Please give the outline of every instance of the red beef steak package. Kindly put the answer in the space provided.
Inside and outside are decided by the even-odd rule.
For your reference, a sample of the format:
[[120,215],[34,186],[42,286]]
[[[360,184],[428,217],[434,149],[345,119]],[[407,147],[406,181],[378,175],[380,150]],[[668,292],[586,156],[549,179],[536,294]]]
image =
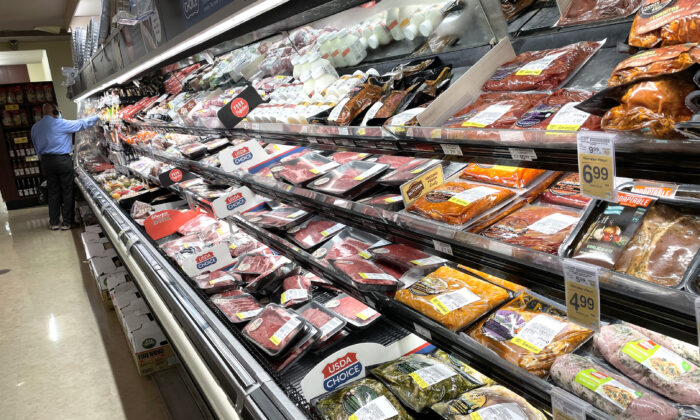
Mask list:
[[359,256],[355,256],[350,258],[333,260],[332,265],[350,279],[355,287],[361,291],[380,291],[384,292],[389,291],[395,291],[400,285],[397,279],[383,270],[372,262]]
[[321,336],[316,346],[321,346],[346,326],[346,321],[335,314],[331,311],[315,301],[312,301],[296,311],[305,319],[321,331]]
[[239,295],[219,297],[212,297],[211,302],[219,308],[232,323],[240,323],[248,321],[258,315],[262,310],[261,306],[254,297],[248,294],[239,294]]
[[333,195],[349,198],[355,197],[374,185],[377,178],[390,167],[385,164],[379,164],[363,161],[351,161],[331,171],[324,176],[310,183],[308,187],[314,190]]
[[319,177],[340,165],[338,163],[319,154],[315,153],[308,153],[280,163],[271,169],[271,172],[276,179],[290,183],[297,186],[302,185]]
[[357,328],[363,328],[368,326],[378,319],[381,315],[376,311],[358,300],[346,294],[342,293],[335,298],[325,303],[324,307],[328,309],[346,321],[351,326]]
[[276,304],[268,304],[261,313],[242,330],[243,334],[267,354],[273,357],[283,355],[291,343],[304,333],[305,329],[305,323],[304,319],[294,312]]
[[322,243],[336,235],[344,229],[345,225],[317,216],[315,216],[309,220],[288,230],[287,234],[296,244],[305,249],[310,249]]

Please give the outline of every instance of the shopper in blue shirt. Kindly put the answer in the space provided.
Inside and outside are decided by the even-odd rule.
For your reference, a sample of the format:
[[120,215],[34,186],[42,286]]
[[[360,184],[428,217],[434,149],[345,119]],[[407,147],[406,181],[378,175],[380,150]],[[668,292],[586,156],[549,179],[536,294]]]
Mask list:
[[99,120],[97,116],[79,120],[63,120],[56,104],[44,104],[42,108],[43,118],[32,126],[31,133],[31,138],[40,161],[42,172],[47,182],[49,214],[49,226],[51,230],[70,230],[74,222],[73,217],[74,210],[73,191],[74,174],[72,159],[70,155],[72,151],[72,134],[92,126]]

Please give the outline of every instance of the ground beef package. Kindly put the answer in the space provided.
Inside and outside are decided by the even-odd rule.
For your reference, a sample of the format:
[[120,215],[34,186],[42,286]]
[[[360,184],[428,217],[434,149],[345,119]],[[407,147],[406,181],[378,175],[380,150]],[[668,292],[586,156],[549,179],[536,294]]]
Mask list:
[[282,285],[283,291],[280,298],[280,302],[283,306],[288,307],[294,306],[307,301],[311,299],[312,293],[311,281],[307,277],[300,275],[294,275],[284,279]]
[[351,198],[358,195],[363,191],[372,186],[374,182],[389,166],[384,164],[379,164],[363,161],[352,161],[332,170],[324,176],[312,182],[307,187],[328,194]]
[[347,226],[318,216],[314,217],[298,226],[292,228],[287,231],[288,236],[298,245],[305,249],[310,249],[322,243],[331,238],[343,230]]
[[454,400],[441,402],[433,405],[432,410],[447,420],[460,420],[465,418],[492,419],[535,420],[547,420],[545,414],[538,410],[516,393],[500,385],[493,385],[470,391],[462,394]]
[[246,294],[237,294],[239,295],[220,297],[212,297],[210,301],[221,310],[231,322],[236,323],[245,322],[255,317],[262,311],[262,307],[253,296]]
[[315,153],[307,153],[302,156],[280,163],[271,169],[271,172],[276,179],[288,182],[294,185],[302,185],[323,175],[338,166],[338,163],[319,154]]
[[624,60],[617,65],[608,81],[608,86],[612,87],[627,84],[642,79],[647,79],[679,72],[684,70],[696,63],[700,62],[700,48],[696,42],[664,47],[641,52],[631,57]]
[[578,0],[576,1],[571,1],[561,15],[561,18],[557,21],[556,26],[561,26],[582,24],[603,21],[627,16],[632,14],[640,7],[644,0]]
[[508,189],[496,186],[489,186],[462,181],[458,182],[448,182],[438,187],[417,200],[407,210],[424,217],[453,225],[463,225],[479,217],[486,211],[515,196],[514,192]]
[[700,4],[695,0],[679,0],[673,1],[651,0],[645,0],[643,5],[637,13],[633,22],[629,37],[629,44],[636,47],[648,48],[678,44],[689,42],[697,42],[700,38]]
[[375,207],[381,208],[390,211],[398,211],[404,208],[403,202],[403,198],[400,194],[390,193],[381,194],[369,197],[358,200],[357,202]]
[[313,300],[296,311],[301,315],[301,316],[321,331],[321,335],[318,341],[317,347],[321,346],[344,328],[347,322],[322,305],[314,301]]
[[304,333],[305,327],[305,321],[296,313],[281,306],[274,304],[268,304],[260,314],[243,328],[242,333],[267,354],[274,357],[283,354],[291,343],[297,339]]
[[332,260],[332,265],[339,270],[349,279],[358,290],[367,292],[374,291],[380,291],[384,292],[396,290],[400,285],[397,279],[380,268],[374,263],[359,256],[355,256],[349,258]]
[[501,66],[481,88],[485,91],[519,91],[542,90],[553,90],[560,87],[602,46],[603,42],[582,41],[559,48],[545,50],[524,52]]
[[282,230],[287,230],[292,227],[303,222],[310,214],[306,211],[286,206],[280,206],[266,212],[260,212],[245,214],[244,216],[248,221],[257,225],[265,229]]
[[583,90],[569,89],[559,89],[548,96],[538,104],[520,117],[517,122],[513,125],[512,129],[528,129],[545,130],[568,131],[590,130],[597,131],[601,130],[600,124],[601,118],[575,108],[576,105],[592,96],[592,92]]
[[413,179],[423,173],[442,163],[439,160],[431,159],[416,158],[381,177],[377,182],[383,185],[393,186],[397,186]]
[[480,317],[506,300],[509,296],[507,291],[498,286],[447,266],[443,266],[428,274],[409,287],[396,292],[395,299],[438,322],[453,331],[458,331],[466,327]]
[[545,170],[530,168],[498,165],[469,163],[460,175],[460,178],[470,180],[518,188],[524,188],[529,186],[533,181],[546,172]]
[[540,201],[552,204],[556,204],[583,209],[592,199],[581,194],[580,185],[579,174],[574,172],[565,174],[540,195]]
[[357,328],[363,328],[368,326],[378,319],[382,315],[373,309],[356,299],[343,293],[324,304],[324,307],[328,309],[346,321],[348,325]]
[[492,350],[501,357],[537,376],[544,377],[548,374],[551,366],[557,357],[572,352],[593,335],[592,331],[566,320],[566,311],[540,298],[525,292],[493,313],[470,330],[469,335],[481,344]]
[[382,383],[370,378],[365,378],[338,389],[331,394],[322,396],[315,403],[316,410],[320,413],[324,420],[374,420],[378,419],[393,420],[413,420],[396,398]]
[[456,113],[453,117],[447,120],[443,125],[447,127],[460,128],[473,128],[506,129],[510,128],[524,114],[547,96],[543,93],[498,92],[494,93],[485,93],[479,96],[475,101]]
[[213,272],[195,277],[194,280],[199,288],[209,295],[214,294],[240,286],[242,284],[242,280],[239,274],[226,272],[228,271],[217,270]]

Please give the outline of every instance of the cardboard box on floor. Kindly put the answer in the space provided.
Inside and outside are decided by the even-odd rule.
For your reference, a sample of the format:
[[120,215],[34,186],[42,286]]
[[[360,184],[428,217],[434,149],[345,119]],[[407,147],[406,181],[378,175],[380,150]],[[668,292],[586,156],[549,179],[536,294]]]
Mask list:
[[131,350],[135,364],[140,375],[147,375],[165,369],[177,363],[177,359],[167,338],[153,316],[149,311],[145,313],[133,313],[126,315],[123,321],[125,328],[127,341]]
[[95,224],[91,225],[86,225],[85,228],[85,233],[102,233],[103,231],[102,227],[98,224]]
[[105,305],[108,309],[111,303],[106,283],[107,277],[114,274],[123,273],[127,272],[121,261],[117,255],[115,249],[105,250],[106,256],[97,256],[90,259],[89,262],[90,267],[97,284],[98,289]]
[[95,257],[108,257],[116,255],[116,251],[115,251],[111,242],[107,238],[103,241],[93,242],[88,242],[84,243],[85,247],[85,251],[87,259],[91,259]]
[[131,277],[129,273],[125,270],[110,274],[105,277],[103,281],[106,290],[102,293],[106,293],[106,297],[105,304],[108,309],[114,309],[113,298],[112,292],[116,287],[120,285],[131,281]]

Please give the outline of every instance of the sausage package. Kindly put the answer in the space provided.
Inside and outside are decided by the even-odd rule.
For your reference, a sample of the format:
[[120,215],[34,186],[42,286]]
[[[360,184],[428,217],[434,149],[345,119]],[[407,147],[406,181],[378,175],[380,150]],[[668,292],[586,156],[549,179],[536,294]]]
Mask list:
[[584,209],[592,199],[581,194],[580,185],[579,174],[572,172],[563,175],[545,191],[540,196],[540,201],[552,204],[555,204]]
[[528,187],[533,181],[546,172],[545,170],[539,169],[498,165],[471,163],[460,173],[460,178],[470,180],[518,188]]
[[561,14],[561,18],[557,22],[555,26],[560,26],[575,25],[608,20],[624,17],[632,14],[640,7],[644,0],[580,0],[576,1],[571,1],[566,8]]
[[694,64],[700,62],[700,49],[697,42],[693,42],[659,48],[651,50],[643,51],[624,60],[617,65],[608,81],[608,86],[612,87],[622,85],[643,79],[647,79],[679,72],[685,70]]
[[700,4],[695,0],[681,0],[671,1],[645,0],[634,19],[629,36],[629,44],[636,47],[647,48],[658,46],[664,46],[698,41],[700,37]]

